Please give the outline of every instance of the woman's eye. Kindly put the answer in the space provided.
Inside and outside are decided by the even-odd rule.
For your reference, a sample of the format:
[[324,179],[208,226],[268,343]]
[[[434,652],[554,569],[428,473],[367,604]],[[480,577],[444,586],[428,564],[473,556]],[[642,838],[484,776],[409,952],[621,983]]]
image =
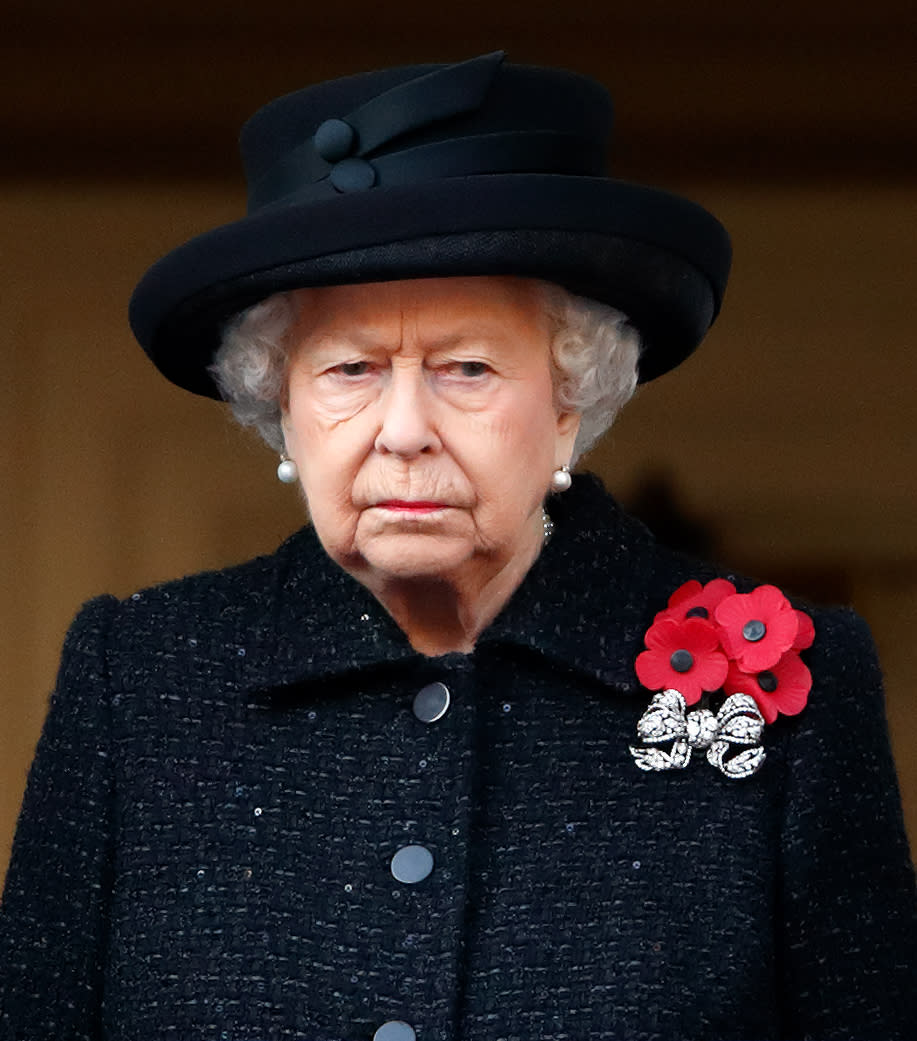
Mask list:
[[462,361],[455,363],[454,367],[458,375],[468,379],[472,379],[479,378],[485,375],[490,371],[490,367],[484,362],[480,361]]
[[335,366],[332,371],[346,377],[358,377],[369,373],[370,365],[369,361],[362,361],[345,362]]

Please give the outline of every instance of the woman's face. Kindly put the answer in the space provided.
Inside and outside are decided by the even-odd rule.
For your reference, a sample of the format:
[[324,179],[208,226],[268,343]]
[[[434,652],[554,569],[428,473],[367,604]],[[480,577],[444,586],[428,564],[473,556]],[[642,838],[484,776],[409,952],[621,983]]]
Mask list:
[[549,351],[550,334],[537,282],[516,278],[476,277],[414,280],[304,290],[291,345],[284,427],[288,454],[296,462],[316,533],[332,559],[370,586],[389,580],[426,578],[485,579],[518,559],[535,557],[542,538],[541,505],[554,469],[570,460],[579,417],[555,411]]

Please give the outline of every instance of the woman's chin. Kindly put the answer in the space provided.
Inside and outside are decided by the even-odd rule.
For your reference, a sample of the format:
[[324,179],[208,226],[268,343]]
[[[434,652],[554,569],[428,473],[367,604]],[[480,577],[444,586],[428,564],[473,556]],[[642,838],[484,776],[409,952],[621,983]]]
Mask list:
[[373,536],[360,548],[362,559],[371,571],[384,580],[446,580],[474,557],[474,542],[468,535],[412,532],[392,532]]

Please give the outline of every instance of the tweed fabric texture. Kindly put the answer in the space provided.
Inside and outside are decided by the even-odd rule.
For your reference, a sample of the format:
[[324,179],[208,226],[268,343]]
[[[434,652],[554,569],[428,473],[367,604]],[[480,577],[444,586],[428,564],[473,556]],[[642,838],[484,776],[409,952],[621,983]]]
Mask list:
[[[767,761],[752,779],[729,781],[700,758],[683,771],[643,773],[627,751],[650,695],[637,684],[632,667],[646,629],[678,584],[716,572],[660,547],[589,479],[551,503],[556,532],[516,594],[469,655],[419,656],[370,594],[329,561],[307,528],[269,557],[141,592],[122,602],[106,596],[87,604],[68,635],[58,685],[31,773],[0,918],[0,1037],[10,1040],[367,1041],[384,1021],[406,1020],[421,1041],[595,1041],[599,1039],[908,1038],[916,1022],[914,886],[884,722],[880,676],[864,625],[849,611],[815,612],[816,641],[807,656],[815,682],[806,711],[765,728]],[[434,872],[416,885],[401,884],[389,872],[393,853],[411,843],[431,850]],[[422,723],[410,709],[417,690],[438,679],[451,690],[450,708],[438,723]]]

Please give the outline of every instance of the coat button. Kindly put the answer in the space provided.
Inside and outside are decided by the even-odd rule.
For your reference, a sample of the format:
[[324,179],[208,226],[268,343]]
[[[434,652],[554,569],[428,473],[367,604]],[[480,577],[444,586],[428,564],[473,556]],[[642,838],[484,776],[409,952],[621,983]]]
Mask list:
[[449,707],[450,701],[450,691],[442,682],[434,682],[422,688],[415,696],[413,703],[413,712],[420,721],[427,723],[436,722],[444,716]]
[[373,1041],[416,1041],[416,1034],[410,1025],[403,1021],[388,1021],[378,1028],[373,1035]]
[[429,850],[419,845],[408,845],[398,850],[391,859],[391,871],[393,876],[402,883],[411,884],[417,883],[428,877],[433,869],[433,857]]

